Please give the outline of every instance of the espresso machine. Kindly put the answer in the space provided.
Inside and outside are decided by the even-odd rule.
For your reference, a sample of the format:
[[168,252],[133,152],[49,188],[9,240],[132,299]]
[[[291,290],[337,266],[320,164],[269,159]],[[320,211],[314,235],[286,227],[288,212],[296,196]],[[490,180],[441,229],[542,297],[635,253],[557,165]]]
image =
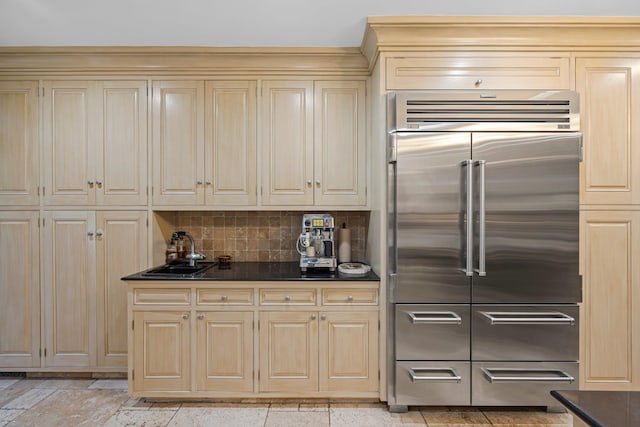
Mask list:
[[334,219],[332,215],[326,214],[304,214],[302,218],[302,231],[298,238],[296,246],[301,256],[300,261],[300,265],[301,271],[305,272],[309,269],[319,269],[331,271],[335,271],[337,265],[334,227]]

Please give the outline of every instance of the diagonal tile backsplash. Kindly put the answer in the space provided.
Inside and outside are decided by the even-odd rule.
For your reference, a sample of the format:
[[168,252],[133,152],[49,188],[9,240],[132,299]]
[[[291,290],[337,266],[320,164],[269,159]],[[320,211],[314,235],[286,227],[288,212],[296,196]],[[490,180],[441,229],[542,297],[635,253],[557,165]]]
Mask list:
[[[295,246],[296,240],[301,230],[302,217],[305,212],[289,211],[181,211],[176,213],[173,222],[176,228],[191,233],[194,239],[197,250],[205,254],[209,260],[214,260],[221,255],[230,255],[233,261],[257,261],[261,262],[274,261],[299,261],[299,255]],[[331,213],[334,217],[336,226],[340,228],[344,222],[351,232],[352,261],[365,262],[365,252],[369,221],[369,211],[346,211],[334,212],[318,211],[318,213]]]

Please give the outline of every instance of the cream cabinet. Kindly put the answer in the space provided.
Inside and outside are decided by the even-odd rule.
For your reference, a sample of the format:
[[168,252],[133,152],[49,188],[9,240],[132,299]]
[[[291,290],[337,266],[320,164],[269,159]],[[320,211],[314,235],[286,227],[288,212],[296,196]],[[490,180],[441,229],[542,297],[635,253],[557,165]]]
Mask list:
[[153,86],[153,147],[154,169],[153,203],[157,205],[204,205],[245,206],[257,205],[256,179],[256,81],[154,81]]
[[43,244],[41,249],[44,270],[43,279],[44,353],[44,364],[50,367],[87,367],[96,365],[96,256],[95,213],[86,211],[44,211]]
[[97,365],[103,367],[127,367],[127,287],[121,278],[133,272],[144,270],[147,265],[147,211],[97,211],[96,216],[96,228],[95,232],[97,261],[96,288],[96,311]]
[[0,368],[34,368],[40,366],[40,306],[39,255],[39,211],[0,211],[0,272]]
[[640,250],[640,211],[582,211],[581,216],[581,269],[584,279],[584,295],[581,310],[580,389],[637,390],[640,385],[640,264],[636,258]]
[[147,122],[146,81],[44,81],[43,119],[43,169],[44,173],[43,192],[45,204],[61,206],[84,205],[145,205],[147,201]]
[[446,89],[460,90],[479,89],[509,89],[513,90],[528,89],[550,90],[569,89],[571,84],[571,61],[568,53],[502,53],[484,53],[474,52],[457,54],[435,53],[427,55],[418,53],[412,55],[392,56],[386,57],[386,76],[385,85],[387,90]]
[[129,393],[134,396],[157,397],[315,397],[338,397],[377,398],[379,394],[379,282],[317,282],[300,287],[300,282],[211,281],[183,282],[132,280],[128,282],[129,344]]
[[42,310],[44,318],[44,363],[46,367],[84,368],[97,367],[107,367],[114,368],[126,366],[127,342],[126,285],[119,280],[124,275],[143,269],[146,265],[146,238],[147,234],[146,211],[44,211],[43,216],[41,253],[43,258],[43,295]]
[[581,204],[612,204],[635,205],[640,204],[640,58],[608,57],[577,57],[576,62],[576,90],[580,93],[581,103],[581,129],[584,136],[584,159],[581,169]]
[[260,347],[261,351],[260,366],[260,392],[268,392],[325,391],[338,393],[347,391],[372,392],[378,389],[378,311],[350,312],[315,311],[291,312],[268,311],[260,313]]
[[39,168],[38,97],[38,81],[0,81],[0,205],[18,206],[39,205]]
[[303,206],[366,206],[365,85],[364,81],[267,81],[262,83],[261,116],[261,161],[262,171],[262,205]]

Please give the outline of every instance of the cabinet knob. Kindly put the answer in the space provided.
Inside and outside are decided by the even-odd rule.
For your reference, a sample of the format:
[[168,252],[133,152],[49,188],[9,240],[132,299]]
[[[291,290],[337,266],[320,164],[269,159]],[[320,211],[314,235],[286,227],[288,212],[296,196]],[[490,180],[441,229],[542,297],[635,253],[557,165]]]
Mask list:
[[354,296],[350,295],[347,297],[347,301],[352,302],[354,298],[352,297]]
[[326,320],[326,315],[324,314],[322,314],[320,318],[322,319],[320,320]]
[[189,319],[189,314],[187,313],[183,313],[182,315],[182,319],[186,320]]
[[210,185],[213,183],[209,180],[206,180],[205,183],[206,185]]
[[316,180],[316,182],[315,180],[316,186],[320,187],[321,183],[320,180]]
[[102,237],[103,235],[103,231],[101,229],[97,229],[95,233],[97,237]]
[[197,319],[201,320],[204,319],[205,315],[202,313],[198,313],[197,315]]
[[312,181],[311,180],[307,180],[306,182],[307,186],[311,186],[312,185]]
[[203,181],[199,180],[197,181],[197,185],[202,185],[203,183]]
[[89,237],[93,237],[94,235],[94,233],[92,232],[87,232],[87,234]]
[[97,186],[102,186],[102,181],[96,180],[95,182]]
[[89,186],[93,186],[94,185],[94,181],[90,180],[88,180],[87,183]]
[[225,295],[223,295],[222,297],[221,295],[221,300],[223,301],[227,301],[228,299],[229,298]]
[[292,298],[288,295],[287,294],[284,298],[285,301],[290,301],[291,299]]
[[316,316],[317,315],[313,314],[310,316],[311,320],[315,320],[316,318]]
[[477,79],[474,84],[474,86],[478,87],[479,86],[483,83],[483,80],[481,79]]

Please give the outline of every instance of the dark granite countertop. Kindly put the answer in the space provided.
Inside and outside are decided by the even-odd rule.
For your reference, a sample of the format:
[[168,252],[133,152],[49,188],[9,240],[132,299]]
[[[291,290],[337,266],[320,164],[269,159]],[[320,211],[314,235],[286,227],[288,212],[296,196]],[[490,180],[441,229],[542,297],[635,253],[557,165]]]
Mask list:
[[640,426],[640,392],[612,391],[552,391],[551,394],[567,408],[590,426],[623,427]]
[[233,262],[228,266],[221,266],[216,263],[210,268],[202,273],[184,277],[150,275],[146,274],[152,269],[139,272],[122,278],[123,280],[150,281],[244,281],[368,281],[380,281],[379,277],[372,271],[363,276],[347,275],[337,272],[333,273],[325,272],[312,272],[302,273],[297,262]]

